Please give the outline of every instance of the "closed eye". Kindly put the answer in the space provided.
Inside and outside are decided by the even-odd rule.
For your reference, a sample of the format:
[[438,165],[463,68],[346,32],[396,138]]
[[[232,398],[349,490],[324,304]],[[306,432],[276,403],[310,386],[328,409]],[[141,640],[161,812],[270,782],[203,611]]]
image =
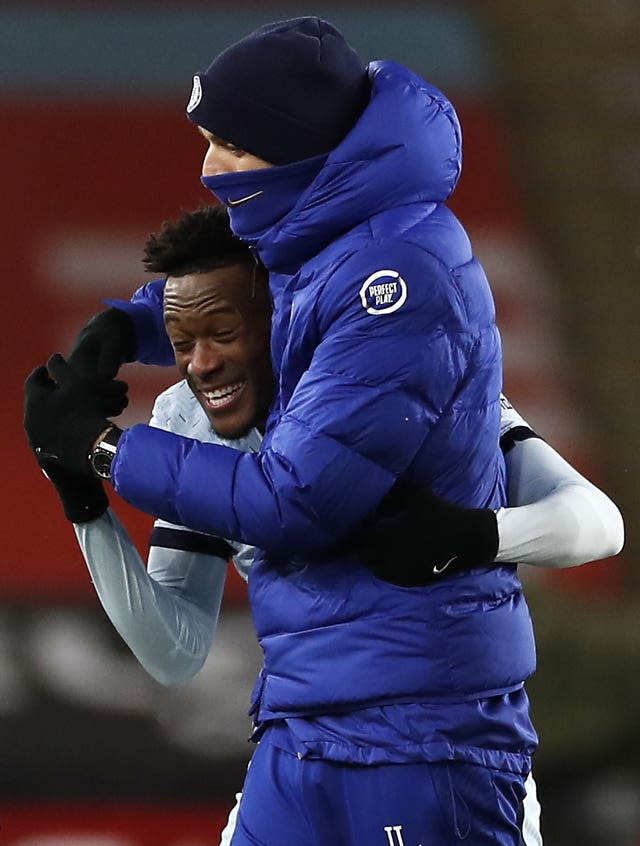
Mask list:
[[213,336],[213,340],[219,343],[229,343],[236,340],[238,338],[238,334],[237,330],[233,329],[234,330],[226,330],[218,332]]

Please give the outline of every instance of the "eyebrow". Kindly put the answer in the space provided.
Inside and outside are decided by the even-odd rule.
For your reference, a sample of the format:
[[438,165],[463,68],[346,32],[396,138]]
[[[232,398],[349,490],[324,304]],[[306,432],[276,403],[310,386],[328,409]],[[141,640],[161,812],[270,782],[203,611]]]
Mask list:
[[197,130],[200,134],[207,142],[216,144],[216,145],[225,149],[236,150],[240,149],[233,143],[219,137],[202,127],[198,125]]
[[[163,309],[165,322],[177,322],[181,316],[175,313],[175,310],[184,311],[185,307],[178,305],[172,307],[170,303],[169,306],[165,305]],[[221,314],[233,314],[239,310],[229,305],[221,306],[217,305],[206,310],[205,315],[207,316]]]
[[204,128],[198,125],[197,130],[205,140],[210,141],[219,145],[227,145],[231,143],[225,141]]

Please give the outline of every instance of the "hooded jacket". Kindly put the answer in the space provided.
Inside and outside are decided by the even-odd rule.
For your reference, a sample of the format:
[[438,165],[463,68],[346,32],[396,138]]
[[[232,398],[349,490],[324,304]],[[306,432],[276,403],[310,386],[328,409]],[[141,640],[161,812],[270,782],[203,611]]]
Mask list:
[[[405,589],[378,580],[355,556],[333,552],[399,479],[428,488],[465,506],[497,508],[505,504],[505,473],[499,445],[501,350],[491,291],[464,230],[445,202],[454,189],[461,171],[461,132],[454,109],[442,93],[397,63],[385,61],[371,64],[372,99],[353,129],[330,155],[279,167],[202,180],[229,206],[233,230],[252,245],[268,269],[273,302],[272,355],[278,390],[259,454],[243,454],[223,446],[204,444],[138,425],[123,434],[112,469],[116,491],[134,505],[171,522],[253,544],[260,549],[249,580],[252,611],[266,661],[254,704],[259,720],[354,711],[383,705],[467,703],[520,690],[536,664],[530,617],[514,567],[483,566],[430,587]],[[132,313],[138,329],[140,359],[159,363],[171,357],[161,324],[161,283],[151,283],[139,291],[131,304],[110,301]],[[234,206],[234,198],[252,195],[256,198]],[[514,745],[524,736],[514,721]]]

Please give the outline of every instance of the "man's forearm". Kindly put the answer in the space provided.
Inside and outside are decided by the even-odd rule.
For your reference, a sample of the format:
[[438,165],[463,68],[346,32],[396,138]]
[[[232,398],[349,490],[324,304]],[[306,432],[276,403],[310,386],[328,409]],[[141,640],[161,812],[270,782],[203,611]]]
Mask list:
[[624,527],[620,511],[607,495],[580,474],[543,440],[535,438],[516,443],[506,456],[508,484],[508,507],[498,512],[499,548],[496,563],[511,561],[545,567],[571,567],[617,554],[624,543]]
[[207,657],[215,632],[225,579],[227,564],[225,560],[201,553],[151,547],[148,571],[130,538],[114,513],[109,510],[96,521],[74,526],[75,533],[101,603],[114,626],[143,666],[157,680],[166,685],[184,683],[196,674]]

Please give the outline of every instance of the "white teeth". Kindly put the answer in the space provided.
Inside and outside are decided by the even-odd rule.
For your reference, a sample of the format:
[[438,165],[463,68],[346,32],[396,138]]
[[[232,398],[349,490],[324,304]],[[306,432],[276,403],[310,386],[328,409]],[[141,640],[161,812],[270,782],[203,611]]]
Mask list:
[[241,388],[243,384],[242,382],[226,386],[222,388],[211,391],[202,391],[203,396],[210,402],[214,402],[227,399]]

